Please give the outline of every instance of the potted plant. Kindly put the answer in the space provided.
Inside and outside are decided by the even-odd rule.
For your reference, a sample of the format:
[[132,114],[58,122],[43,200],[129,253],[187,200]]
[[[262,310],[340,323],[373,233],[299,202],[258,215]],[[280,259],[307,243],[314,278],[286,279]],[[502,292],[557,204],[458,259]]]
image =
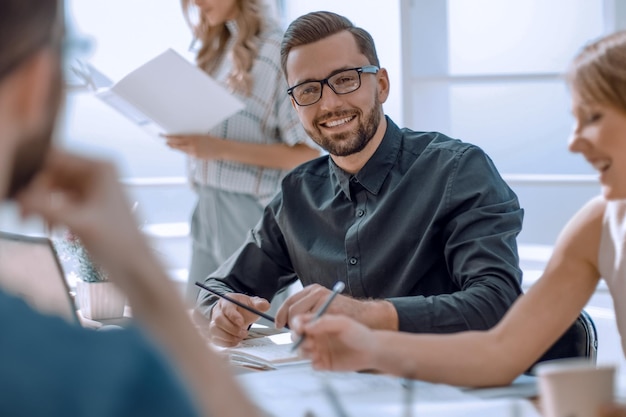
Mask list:
[[65,267],[70,269],[70,278],[74,278],[76,285],[76,300],[81,313],[86,318],[94,320],[110,319],[123,317],[125,305],[125,297],[113,283],[108,280],[106,271],[93,262],[87,251],[77,236],[68,232],[62,240],[55,242],[55,247]]

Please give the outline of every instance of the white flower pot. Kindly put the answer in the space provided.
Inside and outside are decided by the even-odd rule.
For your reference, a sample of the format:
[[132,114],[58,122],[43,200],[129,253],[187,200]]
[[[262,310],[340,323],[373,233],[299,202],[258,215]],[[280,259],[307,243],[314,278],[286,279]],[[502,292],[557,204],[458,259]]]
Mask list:
[[123,317],[126,298],[112,282],[86,282],[79,280],[76,283],[76,296],[82,315],[86,318],[96,320],[119,318]]

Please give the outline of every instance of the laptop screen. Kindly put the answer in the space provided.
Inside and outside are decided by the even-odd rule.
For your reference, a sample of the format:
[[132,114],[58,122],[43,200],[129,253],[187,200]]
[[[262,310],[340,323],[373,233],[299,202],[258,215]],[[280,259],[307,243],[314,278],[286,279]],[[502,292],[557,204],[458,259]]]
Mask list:
[[50,240],[44,237],[27,236],[0,232],[0,286],[4,291],[22,298],[35,309],[45,314],[51,314],[60,316],[69,322],[78,324],[79,322],[64,274],[58,258]]

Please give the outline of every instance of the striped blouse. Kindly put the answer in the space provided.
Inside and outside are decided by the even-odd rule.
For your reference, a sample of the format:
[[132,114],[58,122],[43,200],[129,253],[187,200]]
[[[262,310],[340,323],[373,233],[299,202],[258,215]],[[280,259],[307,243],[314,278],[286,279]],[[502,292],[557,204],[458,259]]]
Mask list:
[[[317,148],[316,144],[307,136],[286,93],[287,85],[280,67],[280,45],[283,33],[279,26],[268,18],[260,36],[260,44],[259,51],[252,68],[253,85],[251,95],[247,96],[240,93],[234,94],[245,103],[245,108],[212,129],[208,134],[225,139],[264,144],[284,143],[290,145],[305,143],[312,147]],[[257,197],[262,204],[267,204],[278,189],[280,182],[287,170],[271,169],[230,161],[206,160],[189,157],[188,164],[190,180],[195,187],[206,185],[223,190],[253,195]],[[231,63],[227,53],[219,66],[214,78],[225,86]],[[234,21],[228,21],[227,26],[233,35],[237,32],[237,26]],[[234,35],[227,49],[231,50],[234,42]]]

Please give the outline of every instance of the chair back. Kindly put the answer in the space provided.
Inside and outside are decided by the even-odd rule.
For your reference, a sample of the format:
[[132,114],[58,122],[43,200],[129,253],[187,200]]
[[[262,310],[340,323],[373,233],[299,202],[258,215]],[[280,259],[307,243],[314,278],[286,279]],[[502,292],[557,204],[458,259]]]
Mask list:
[[525,372],[528,375],[533,375],[533,368],[539,363],[550,360],[581,357],[586,358],[596,364],[598,343],[596,328],[589,314],[583,310],[579,316],[569,329],[537,360],[530,369]]

